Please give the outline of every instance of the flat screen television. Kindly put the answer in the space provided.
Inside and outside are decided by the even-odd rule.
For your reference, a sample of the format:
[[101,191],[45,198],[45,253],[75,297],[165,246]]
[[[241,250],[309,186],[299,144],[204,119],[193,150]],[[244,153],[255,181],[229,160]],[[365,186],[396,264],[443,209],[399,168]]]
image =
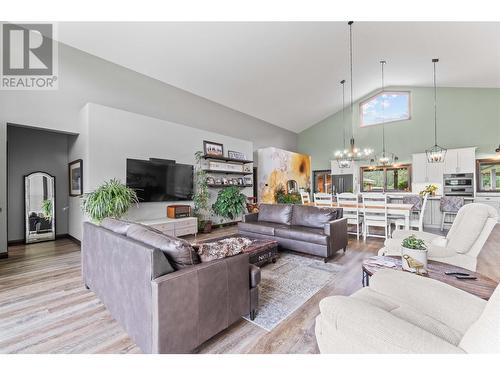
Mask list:
[[135,190],[138,196],[140,202],[186,201],[192,200],[193,192],[193,165],[178,164],[173,161],[166,160],[162,161],[157,159],[151,160],[147,160],[127,159],[127,186]]

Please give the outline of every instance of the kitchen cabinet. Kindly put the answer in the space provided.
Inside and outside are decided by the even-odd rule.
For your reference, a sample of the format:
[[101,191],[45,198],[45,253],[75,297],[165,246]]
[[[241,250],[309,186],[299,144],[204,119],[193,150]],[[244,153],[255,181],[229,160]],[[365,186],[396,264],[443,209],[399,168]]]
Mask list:
[[448,149],[445,157],[444,168],[444,174],[470,173],[474,173],[475,167],[475,148],[463,148],[459,149]]
[[427,157],[425,153],[420,153],[418,154],[413,154],[412,157],[412,182],[417,183],[437,183],[441,184],[443,181],[443,163],[427,163]]
[[498,222],[500,222],[500,196],[486,196],[480,195],[482,196],[477,196],[475,200],[477,203],[481,203],[486,204],[494,208],[497,212],[499,216],[499,218]]

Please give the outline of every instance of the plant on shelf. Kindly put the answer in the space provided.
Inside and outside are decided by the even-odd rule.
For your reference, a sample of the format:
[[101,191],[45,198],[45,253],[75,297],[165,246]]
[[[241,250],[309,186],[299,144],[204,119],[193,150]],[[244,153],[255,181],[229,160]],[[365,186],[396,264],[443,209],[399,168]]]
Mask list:
[[209,204],[210,194],[207,181],[207,174],[202,167],[202,162],[204,154],[201,150],[195,153],[196,168],[194,182],[195,192],[193,196],[194,208],[193,213],[198,219],[198,229],[204,233],[210,233],[212,229],[211,213]]
[[274,196],[276,203],[287,204],[299,204],[302,202],[301,197],[299,193],[286,193],[284,186],[281,184],[276,188]]
[[418,239],[415,235],[411,235],[405,238],[404,238],[401,244],[402,265],[402,269],[419,274],[426,273],[427,267],[427,247],[425,243],[422,239]]
[[52,217],[53,205],[52,201],[51,199],[47,199],[42,202],[42,206],[41,208],[43,217],[50,221]]
[[104,219],[108,217],[113,218],[121,218],[133,205],[137,205],[139,203],[137,195],[135,191],[116,179],[111,179],[100,186],[94,191],[84,195],[82,206],[83,212],[89,216],[94,223],[99,223]]
[[230,186],[219,191],[216,202],[212,206],[213,212],[220,217],[228,219],[233,220],[239,216],[244,213],[246,200],[246,196],[242,194],[239,188],[235,186]]
[[433,196],[435,195],[438,189],[438,186],[434,184],[428,184],[419,194],[420,196],[424,196],[426,194]]

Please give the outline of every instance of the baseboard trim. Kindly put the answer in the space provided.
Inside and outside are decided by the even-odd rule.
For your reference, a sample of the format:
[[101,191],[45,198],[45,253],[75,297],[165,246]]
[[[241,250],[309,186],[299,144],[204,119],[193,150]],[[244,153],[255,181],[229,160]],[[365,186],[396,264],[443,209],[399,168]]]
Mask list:
[[[59,234],[55,236],[55,240],[65,239],[69,239],[75,242],[80,245],[80,241],[75,238],[72,236],[66,233],[67,234]],[[25,239],[21,239],[17,240],[12,240],[8,241],[8,246],[14,246],[21,245],[25,244]],[[52,240],[49,240],[47,241],[34,242],[33,244],[47,242]]]
[[4,253],[0,253],[0,259],[4,259],[8,258],[8,252],[2,252]]
[[69,234],[67,234],[66,237],[67,238],[72,241],[79,245],[79,246],[81,245],[81,241],[74,237]]

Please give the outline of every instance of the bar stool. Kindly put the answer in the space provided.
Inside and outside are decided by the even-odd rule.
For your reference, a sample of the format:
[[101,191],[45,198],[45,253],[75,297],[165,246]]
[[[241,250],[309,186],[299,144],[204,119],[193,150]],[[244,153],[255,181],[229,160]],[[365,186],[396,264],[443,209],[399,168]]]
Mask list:
[[445,222],[446,215],[450,215],[455,216],[458,212],[460,208],[464,206],[465,202],[463,197],[455,196],[443,196],[440,201],[440,209],[442,213],[441,231],[443,231]]

